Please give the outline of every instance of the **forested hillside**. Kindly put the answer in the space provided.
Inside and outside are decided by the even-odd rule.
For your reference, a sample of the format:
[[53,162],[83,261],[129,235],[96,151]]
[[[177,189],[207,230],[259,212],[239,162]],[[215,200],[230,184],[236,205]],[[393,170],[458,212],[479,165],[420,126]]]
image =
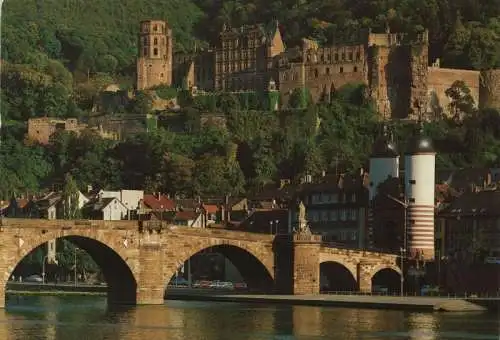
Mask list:
[[[259,188],[264,184],[283,178],[299,179],[305,173],[317,174],[338,167],[351,171],[364,163],[378,130],[377,113],[363,95],[363,88],[355,84],[337,92],[329,103],[310,105],[305,109],[280,112],[248,111],[229,95],[224,97],[224,109],[218,108],[228,119],[228,130],[213,127],[205,129],[200,128],[200,107],[189,101],[181,114],[186,121],[183,133],[162,130],[130,137],[119,143],[84,134],[80,137],[67,133],[57,133],[50,148],[25,144],[26,120],[32,117],[48,116],[87,118],[99,93],[106,84],[117,83],[124,88],[132,88],[135,72],[135,61],[138,24],[140,20],[154,18],[167,20],[173,28],[176,51],[187,51],[216,39],[223,22],[235,26],[278,19],[287,45],[292,46],[303,37],[311,37],[324,44],[354,39],[363,27],[383,32],[388,24],[393,31],[416,32],[428,27],[431,41],[430,59],[441,57],[443,66],[472,69],[500,67],[500,0],[251,0],[247,1],[175,0],[29,0],[4,0],[2,10],[2,75],[1,87],[2,143],[0,153],[0,198],[7,198],[16,193],[36,191],[71,173],[81,188],[89,184],[110,189],[124,187],[176,193],[184,195],[238,193]],[[498,164],[500,153],[500,119],[497,111],[478,112],[472,108],[466,89],[458,84],[450,93],[457,112],[464,120],[445,120],[425,126],[440,148],[439,167]],[[396,124],[396,136],[403,145],[409,128]],[[123,108],[121,114],[136,113],[138,105]]]

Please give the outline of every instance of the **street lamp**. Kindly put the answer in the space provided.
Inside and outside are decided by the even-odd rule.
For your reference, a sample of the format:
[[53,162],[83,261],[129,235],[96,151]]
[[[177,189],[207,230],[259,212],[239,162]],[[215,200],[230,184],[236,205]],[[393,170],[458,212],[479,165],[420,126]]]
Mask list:
[[45,264],[46,260],[48,257],[48,255],[46,255],[43,257],[42,266],[42,284],[45,284]]
[[77,253],[78,249],[76,246],[74,249],[74,282],[75,288],[77,285]]
[[269,222],[270,228],[270,233],[272,236],[273,230],[273,221],[271,221]]
[[275,220],[275,227],[276,225],[275,230],[275,234],[279,234],[279,220]]

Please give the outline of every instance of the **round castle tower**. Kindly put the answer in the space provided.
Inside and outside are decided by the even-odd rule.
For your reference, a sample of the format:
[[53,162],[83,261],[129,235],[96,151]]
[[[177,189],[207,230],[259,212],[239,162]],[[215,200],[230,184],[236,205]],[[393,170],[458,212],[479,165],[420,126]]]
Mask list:
[[373,246],[373,234],[374,214],[372,204],[373,199],[376,197],[378,190],[378,186],[390,177],[399,177],[399,155],[396,146],[392,141],[389,135],[387,127],[384,125],[382,134],[374,143],[370,157],[369,164],[369,175],[370,179],[369,192],[369,204],[367,214],[367,221],[368,233],[367,238],[368,246]]
[[374,143],[370,157],[369,166],[370,185],[369,192],[369,201],[373,200],[377,193],[378,186],[389,178],[392,177],[399,177],[399,155],[396,146],[392,141],[385,125],[383,133]]
[[480,75],[479,96],[479,107],[482,109],[492,108],[493,109],[500,109],[500,68],[495,70],[485,70],[481,71]]
[[430,260],[434,259],[434,217],[435,195],[435,151],[430,138],[424,136],[421,127],[410,140],[405,155],[405,193],[408,205],[407,212],[407,250],[410,257],[418,257],[424,260]]

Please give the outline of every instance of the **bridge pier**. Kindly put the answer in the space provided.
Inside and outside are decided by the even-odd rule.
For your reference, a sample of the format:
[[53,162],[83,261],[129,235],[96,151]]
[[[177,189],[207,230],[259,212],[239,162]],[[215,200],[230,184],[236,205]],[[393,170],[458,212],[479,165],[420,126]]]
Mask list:
[[320,294],[320,258],[319,258],[321,243],[321,239],[319,235],[305,234],[295,234],[293,237],[293,281],[292,294],[297,295],[316,294]]
[[136,301],[137,305],[156,305],[164,303],[164,298],[166,282],[164,282],[163,267],[163,252],[160,242],[144,242],[139,247],[139,262],[141,264],[137,282]]
[[357,279],[359,290],[360,292],[365,293],[371,293],[372,289],[372,275],[371,271],[373,267],[373,265],[372,264],[360,262],[358,265],[357,272]]

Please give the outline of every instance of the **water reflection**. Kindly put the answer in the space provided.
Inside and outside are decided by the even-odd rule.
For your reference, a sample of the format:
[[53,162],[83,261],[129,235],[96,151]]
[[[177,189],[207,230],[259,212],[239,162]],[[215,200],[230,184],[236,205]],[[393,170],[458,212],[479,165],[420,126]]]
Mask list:
[[464,314],[414,313],[398,311],[369,310],[340,308],[329,308],[298,306],[274,306],[220,303],[169,301],[163,306],[147,306],[123,308],[107,308],[105,298],[93,297],[25,297],[19,301],[9,304],[7,310],[0,310],[0,340],[60,339],[102,339],[145,340],[167,339],[171,340],[190,339],[216,340],[233,339],[249,340],[280,339],[402,339],[434,340],[451,339],[497,339],[498,325],[497,315],[485,314]]

